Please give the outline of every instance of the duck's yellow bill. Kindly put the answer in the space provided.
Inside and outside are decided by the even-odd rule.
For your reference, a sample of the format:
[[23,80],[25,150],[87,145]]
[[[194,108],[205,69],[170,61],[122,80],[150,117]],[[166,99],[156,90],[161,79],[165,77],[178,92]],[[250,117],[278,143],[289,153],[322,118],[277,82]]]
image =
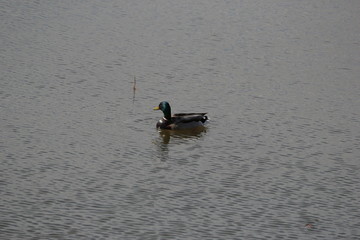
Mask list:
[[155,107],[154,106],[153,110],[160,110],[159,106]]

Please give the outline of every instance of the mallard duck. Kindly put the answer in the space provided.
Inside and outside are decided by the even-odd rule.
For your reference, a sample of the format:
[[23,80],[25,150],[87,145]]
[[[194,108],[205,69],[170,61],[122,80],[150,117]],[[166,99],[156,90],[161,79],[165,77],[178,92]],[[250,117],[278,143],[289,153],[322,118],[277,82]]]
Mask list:
[[179,113],[172,115],[171,114],[171,108],[169,103],[165,101],[164,101],[159,104],[159,106],[152,108],[155,110],[160,110],[164,113],[164,117],[157,122],[156,127],[162,129],[171,129],[169,130],[182,129],[193,128],[195,127],[204,126],[204,124],[208,119],[208,118],[205,113]]

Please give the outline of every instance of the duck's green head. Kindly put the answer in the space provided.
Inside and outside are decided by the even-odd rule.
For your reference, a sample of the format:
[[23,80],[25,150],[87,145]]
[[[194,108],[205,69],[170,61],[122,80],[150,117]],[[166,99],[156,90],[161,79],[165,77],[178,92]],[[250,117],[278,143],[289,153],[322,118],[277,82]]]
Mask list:
[[169,103],[165,101],[161,102],[160,103],[157,107],[152,108],[155,110],[160,110],[164,113],[164,117],[169,120],[171,119],[171,108]]

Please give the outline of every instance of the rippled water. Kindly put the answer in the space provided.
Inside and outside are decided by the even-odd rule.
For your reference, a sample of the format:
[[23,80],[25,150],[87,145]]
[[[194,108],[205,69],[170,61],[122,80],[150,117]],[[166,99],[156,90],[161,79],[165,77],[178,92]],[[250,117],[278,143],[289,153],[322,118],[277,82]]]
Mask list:
[[[215,1],[19,1],[0,1],[1,104],[0,239],[360,239],[360,234],[360,161],[360,1]],[[211,120],[204,132],[157,132],[155,124],[162,114],[151,109],[163,100],[169,101],[175,112],[207,112]],[[135,76],[137,80],[135,93],[132,84]]]

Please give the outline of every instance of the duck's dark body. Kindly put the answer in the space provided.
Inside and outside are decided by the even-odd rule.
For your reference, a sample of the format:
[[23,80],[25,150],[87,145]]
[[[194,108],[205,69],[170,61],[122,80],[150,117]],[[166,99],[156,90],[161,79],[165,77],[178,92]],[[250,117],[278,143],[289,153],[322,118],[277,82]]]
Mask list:
[[163,118],[158,121],[156,125],[157,128],[164,129],[168,129],[172,130],[177,129],[182,129],[203,126],[208,119],[207,115],[206,117],[205,114],[207,113],[181,113],[179,114],[174,114],[171,118],[170,120]]
[[205,113],[179,113],[172,115],[171,114],[171,109],[169,103],[165,102],[161,102],[158,107],[154,108],[156,110],[162,110],[164,114],[164,117],[157,122],[156,127],[162,129],[168,129],[172,130],[181,129],[192,128],[202,126],[204,126],[204,124],[208,119],[208,118]]

